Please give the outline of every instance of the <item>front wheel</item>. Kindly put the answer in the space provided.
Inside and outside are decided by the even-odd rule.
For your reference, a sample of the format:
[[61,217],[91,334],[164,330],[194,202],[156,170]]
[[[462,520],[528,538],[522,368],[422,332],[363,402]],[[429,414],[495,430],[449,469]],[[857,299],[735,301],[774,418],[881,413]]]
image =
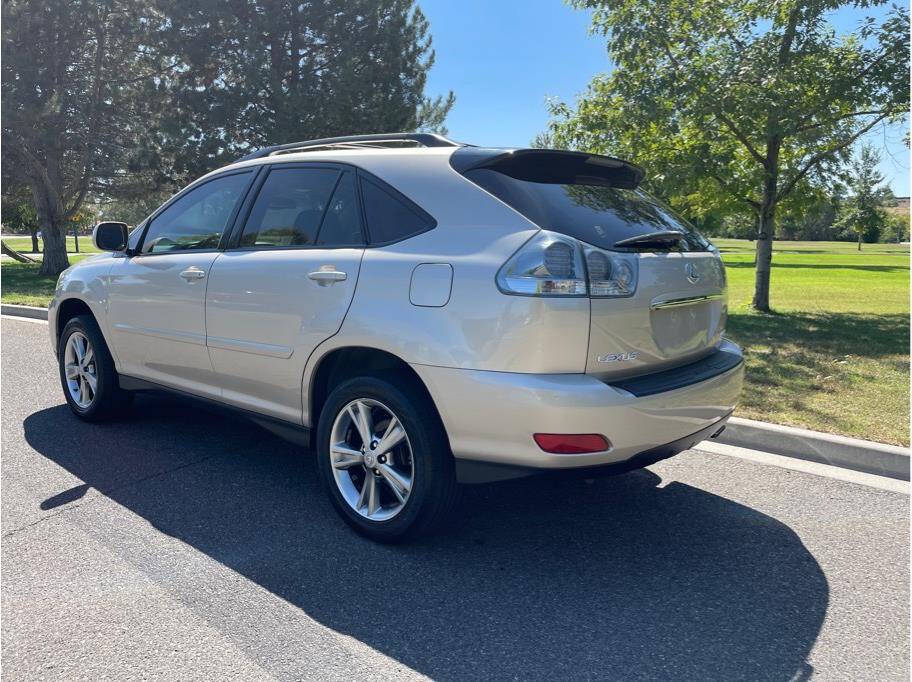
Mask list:
[[447,439],[436,413],[425,397],[412,384],[372,377],[360,377],[343,382],[329,396],[321,414],[317,437],[318,467],[330,500],[343,519],[359,533],[381,542],[394,542],[428,532],[446,519],[455,504],[458,487]]
[[132,402],[133,394],[120,389],[113,361],[98,325],[91,316],[83,315],[70,319],[61,331],[58,349],[59,372],[66,401],[75,415],[86,421],[100,421],[110,418],[125,408]]

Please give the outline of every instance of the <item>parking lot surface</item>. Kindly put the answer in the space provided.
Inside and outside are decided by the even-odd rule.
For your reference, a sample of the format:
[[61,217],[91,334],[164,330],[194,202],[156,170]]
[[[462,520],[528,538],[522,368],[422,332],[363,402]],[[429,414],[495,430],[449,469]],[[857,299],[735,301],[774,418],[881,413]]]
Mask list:
[[804,680],[808,679],[907,680],[909,676],[909,496],[724,456],[691,451],[642,471],[589,482],[535,478],[468,488],[452,528],[415,544],[379,546],[352,534],[326,502],[309,455],[252,424],[199,409],[179,400],[151,396],[138,399],[131,419],[103,425],[82,424],[66,409],[44,324],[2,319],[2,653],[4,678],[359,679],[502,679],[563,678]]

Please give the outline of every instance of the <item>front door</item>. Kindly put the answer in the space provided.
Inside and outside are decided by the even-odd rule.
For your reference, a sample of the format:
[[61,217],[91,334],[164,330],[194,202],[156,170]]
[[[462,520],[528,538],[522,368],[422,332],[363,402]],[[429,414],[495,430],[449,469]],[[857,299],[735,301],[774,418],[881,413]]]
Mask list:
[[110,272],[108,286],[110,334],[119,372],[204,396],[217,397],[219,392],[215,384],[206,344],[205,315],[206,288],[222,237],[254,174],[250,171],[219,176],[185,191],[152,218],[143,235],[135,255],[118,260]]
[[301,383],[307,358],[316,346],[339,330],[355,291],[364,243],[354,172],[337,167],[317,164],[278,164],[269,170],[234,246],[220,255],[213,264],[206,299],[206,337],[212,364],[225,402],[300,424],[302,414]]

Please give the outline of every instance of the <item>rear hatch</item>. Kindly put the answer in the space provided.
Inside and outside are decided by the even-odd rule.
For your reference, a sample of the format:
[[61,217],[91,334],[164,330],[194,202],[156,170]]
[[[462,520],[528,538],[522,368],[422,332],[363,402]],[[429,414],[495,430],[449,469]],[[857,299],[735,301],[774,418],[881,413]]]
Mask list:
[[717,252],[691,225],[637,187],[643,172],[634,165],[609,157],[549,150],[489,150],[466,147],[455,152],[450,163],[463,175],[546,230],[566,235],[586,245],[635,259],[638,271],[636,288],[624,297],[590,297],[590,331],[586,372],[607,380],[653,373],[694,362],[714,352],[724,330],[727,309],[725,271]]

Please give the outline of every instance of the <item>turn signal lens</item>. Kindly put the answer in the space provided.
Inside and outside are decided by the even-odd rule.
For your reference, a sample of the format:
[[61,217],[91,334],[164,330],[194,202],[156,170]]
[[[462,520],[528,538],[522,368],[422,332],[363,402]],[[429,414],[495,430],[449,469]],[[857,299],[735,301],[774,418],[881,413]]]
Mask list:
[[582,454],[606,451],[611,447],[609,442],[602,434],[557,434],[535,433],[533,437],[538,446],[546,452],[557,454]]

